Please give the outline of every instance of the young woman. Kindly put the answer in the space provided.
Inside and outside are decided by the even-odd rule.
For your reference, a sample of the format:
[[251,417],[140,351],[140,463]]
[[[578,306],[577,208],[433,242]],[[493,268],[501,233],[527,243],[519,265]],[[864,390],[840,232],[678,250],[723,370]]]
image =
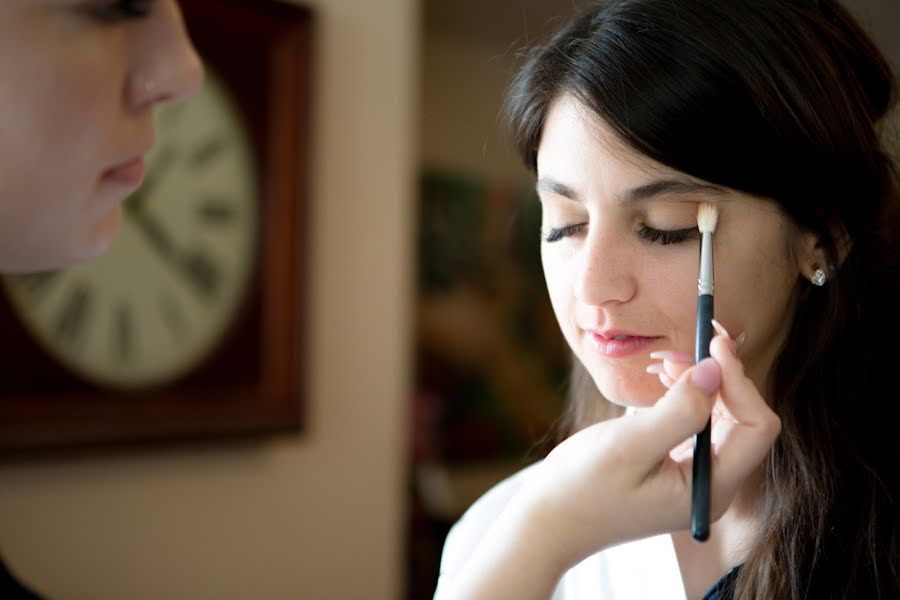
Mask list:
[[[175,0],[3,0],[0,4],[0,166],[0,272],[11,273],[59,268],[101,255],[113,239],[119,221],[121,201],[139,186],[145,170],[143,158],[154,143],[154,109],[162,103],[184,99],[199,88],[202,78],[201,64],[189,41]],[[0,589],[5,597],[33,597],[14,580],[0,562]]]
[[[633,414],[594,424],[584,398],[573,397],[573,434],[540,463],[501,483],[471,508],[447,538],[438,595],[442,598],[779,598],[900,598],[898,507],[900,492],[893,346],[900,330],[896,301],[900,284],[900,196],[895,166],[881,138],[897,90],[889,65],[853,18],[835,0],[611,0],[593,5],[530,54],[508,93],[508,113],[519,152],[535,173],[543,211],[542,256],[548,289],[561,329],[577,360],[605,399]],[[701,202],[713,203],[720,217],[714,234],[716,319],[722,323],[711,347],[712,358],[692,367],[699,245],[696,210]],[[691,435],[701,429],[713,405],[713,520],[710,541],[697,544],[689,535]]]

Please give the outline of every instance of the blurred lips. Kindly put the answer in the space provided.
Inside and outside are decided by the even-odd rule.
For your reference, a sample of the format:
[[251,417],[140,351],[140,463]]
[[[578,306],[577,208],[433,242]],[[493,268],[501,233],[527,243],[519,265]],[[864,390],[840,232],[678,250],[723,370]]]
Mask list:
[[647,347],[662,338],[655,336],[646,336],[621,330],[589,331],[587,332],[593,345],[601,355],[611,358],[623,358],[637,353],[646,351]]
[[146,164],[142,155],[113,166],[103,172],[102,179],[133,188],[137,188],[142,182],[146,173]]
[[132,191],[138,188],[143,181],[147,170],[145,157],[151,150],[155,144],[156,132],[152,127],[145,131],[140,136],[132,139],[142,140],[143,144],[130,146],[137,149],[131,154],[124,154],[127,158],[105,169],[101,175],[101,179],[128,188]]

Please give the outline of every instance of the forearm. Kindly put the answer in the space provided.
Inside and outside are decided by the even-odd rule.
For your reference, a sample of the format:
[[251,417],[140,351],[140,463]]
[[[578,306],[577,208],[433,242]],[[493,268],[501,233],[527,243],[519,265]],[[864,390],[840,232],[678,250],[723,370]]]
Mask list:
[[468,560],[460,573],[450,582],[445,594],[441,595],[440,600],[549,600],[561,577],[570,566],[555,546],[552,531],[533,514],[514,500],[493,524]]

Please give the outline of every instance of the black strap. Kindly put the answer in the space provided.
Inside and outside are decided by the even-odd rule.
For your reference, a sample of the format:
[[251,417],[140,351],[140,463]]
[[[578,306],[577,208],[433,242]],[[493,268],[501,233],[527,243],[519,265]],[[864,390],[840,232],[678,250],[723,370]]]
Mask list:
[[735,567],[724,576],[704,595],[703,600],[731,600],[734,595],[735,584],[742,565],[739,565]]

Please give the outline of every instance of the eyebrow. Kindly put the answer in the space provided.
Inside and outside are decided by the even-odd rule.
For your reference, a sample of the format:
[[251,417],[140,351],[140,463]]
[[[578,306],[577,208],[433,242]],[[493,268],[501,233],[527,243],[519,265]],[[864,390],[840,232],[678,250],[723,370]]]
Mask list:
[[[728,193],[722,188],[711,184],[674,179],[654,181],[626,191],[621,196],[620,200],[624,203],[646,200],[663,195],[687,195],[698,194],[724,196]],[[581,201],[580,197],[574,189],[560,182],[547,178],[538,179],[536,186],[538,192],[543,191],[551,193],[576,201]]]

